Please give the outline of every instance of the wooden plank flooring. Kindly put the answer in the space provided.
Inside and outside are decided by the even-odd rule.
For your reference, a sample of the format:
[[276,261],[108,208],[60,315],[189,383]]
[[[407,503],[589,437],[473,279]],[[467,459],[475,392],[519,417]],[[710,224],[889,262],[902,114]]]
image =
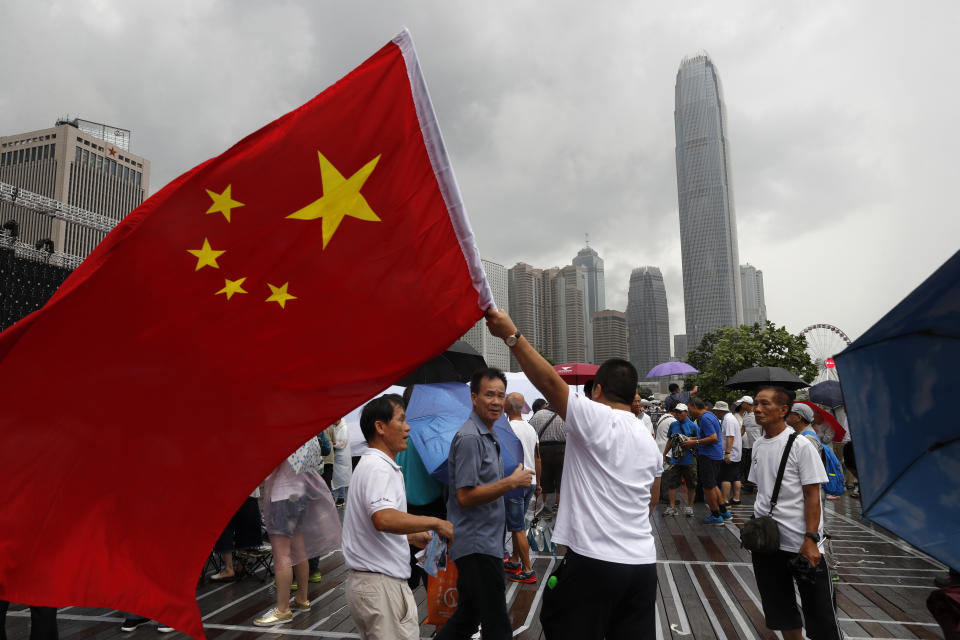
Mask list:
[[[698,504],[695,517],[662,517],[663,506],[657,508],[653,519],[658,555],[659,592],[657,602],[658,637],[676,640],[696,640],[703,638],[773,640],[780,636],[766,630],[749,554],[739,546],[739,529],[752,512],[750,505],[733,508],[734,520],[721,527],[701,525],[706,507]],[[933,578],[946,572],[940,564],[895,537],[858,518],[859,502],[846,497],[826,504],[827,530],[832,534],[830,562],[839,579],[836,584],[840,623],[848,638],[922,639],[943,637],[923,603],[933,588]],[[322,583],[309,585],[311,611],[296,614],[293,623],[270,629],[253,627],[252,620],[271,607],[275,596],[271,580],[263,583],[251,577],[231,584],[202,584],[196,593],[210,640],[253,640],[259,638],[358,638],[347,607],[344,589],[346,570],[339,551],[321,560]],[[180,640],[184,634],[176,633],[160,636],[151,624],[128,634],[120,632],[121,612],[81,607],[64,607],[58,615],[61,640],[144,640],[148,638]],[[545,580],[556,560],[548,554],[535,554],[534,566],[542,580],[536,584],[507,583],[507,607],[518,640],[539,640],[543,635],[538,616]],[[29,611],[15,604],[8,615],[7,630],[9,640],[26,640],[29,636]],[[415,592],[421,619],[426,618],[425,593],[422,587]],[[428,639],[435,629],[423,624],[420,635]]]

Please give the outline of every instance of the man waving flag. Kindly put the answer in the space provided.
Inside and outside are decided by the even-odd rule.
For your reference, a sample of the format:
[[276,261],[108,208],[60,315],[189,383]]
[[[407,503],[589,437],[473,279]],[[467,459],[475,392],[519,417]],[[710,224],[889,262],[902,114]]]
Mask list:
[[194,595],[198,572],[228,518],[270,470],[312,435],[443,350],[474,324],[493,301],[409,34],[404,32],[328,90],[170,183],[122,221],[41,309],[0,335],[0,599],[36,605],[107,607],[149,616],[201,639],[203,631]]

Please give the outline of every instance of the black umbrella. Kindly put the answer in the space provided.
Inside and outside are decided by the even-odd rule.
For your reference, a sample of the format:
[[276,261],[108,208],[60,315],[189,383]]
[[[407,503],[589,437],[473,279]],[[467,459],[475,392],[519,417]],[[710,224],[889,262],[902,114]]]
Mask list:
[[397,386],[446,382],[468,382],[474,371],[487,366],[483,356],[470,345],[463,341],[457,341],[448,350],[425,363],[396,383]]
[[778,386],[794,390],[809,386],[794,373],[779,367],[752,367],[738,372],[723,384],[726,388],[750,390],[769,385]]
[[832,408],[838,407],[844,404],[840,383],[834,380],[828,380],[809,387],[809,398],[812,402]]

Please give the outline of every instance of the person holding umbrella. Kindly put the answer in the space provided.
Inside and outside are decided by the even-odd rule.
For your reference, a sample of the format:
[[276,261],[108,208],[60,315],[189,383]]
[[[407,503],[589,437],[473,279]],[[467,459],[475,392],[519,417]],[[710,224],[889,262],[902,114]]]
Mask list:
[[609,359],[598,368],[589,400],[569,386],[521,334],[508,314],[489,308],[485,314],[491,334],[504,340],[532,384],[540,391],[565,422],[568,447],[565,462],[568,473],[553,539],[569,549],[559,567],[548,579],[540,617],[546,639],[655,638],[657,585],[656,550],[649,517],[660,496],[660,477],[663,471],[663,457],[652,437],[630,411],[639,378],[635,367],[626,360]]

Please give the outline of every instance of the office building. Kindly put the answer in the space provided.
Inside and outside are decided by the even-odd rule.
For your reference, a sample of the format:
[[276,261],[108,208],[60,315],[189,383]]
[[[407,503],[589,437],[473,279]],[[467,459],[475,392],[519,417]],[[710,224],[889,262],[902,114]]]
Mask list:
[[613,310],[601,310],[592,315],[592,324],[594,348],[594,363],[601,364],[611,358],[629,359],[627,344],[627,331],[626,316],[624,312]]
[[670,359],[670,341],[669,320],[664,282],[660,269],[652,266],[643,266],[632,271],[629,284],[626,317],[630,360],[634,365],[642,379],[655,366]]
[[[477,350],[484,358],[488,366],[499,368],[503,371],[508,371],[510,366],[510,351],[502,339],[492,336],[487,328],[485,319],[481,318],[462,338]],[[500,264],[482,257],[482,262],[496,305],[500,309],[510,312],[508,290],[508,276],[507,269]]]
[[763,272],[749,264],[740,265],[742,291],[743,323],[747,325],[759,324],[764,325],[767,320],[764,292],[763,277]]
[[687,336],[684,334],[678,334],[674,336],[674,359],[681,361],[686,361],[688,351],[687,346]]
[[[534,348],[544,352],[545,338],[545,320],[543,271],[525,263],[518,263],[508,271],[508,291],[510,315],[517,327]],[[510,359],[510,371],[520,371],[519,364],[511,352]]]
[[721,83],[715,66],[706,53],[683,59],[677,74],[675,92],[676,161],[686,329],[689,349],[696,348],[704,335],[723,326],[735,326],[742,323],[743,318],[738,246],[726,111]]
[[[106,216],[118,222],[143,202],[149,191],[150,162],[143,157],[130,152],[130,131],[83,120],[60,120],[51,128],[0,137],[0,181],[72,205]],[[7,202],[0,202],[0,221],[15,220],[19,223],[19,239],[31,245],[45,239],[52,240],[55,251],[86,257],[106,233],[52,218]]]
[[[592,325],[592,319],[594,314],[606,308],[605,301],[604,262],[593,248],[588,245],[579,251],[576,257],[572,261],[572,265],[583,268],[586,284],[586,311],[589,325]],[[593,353],[594,349],[593,340],[594,333],[589,326],[586,332],[588,346],[587,344],[588,353]]]
[[548,269],[544,271],[545,279],[546,333],[545,350],[548,358],[558,364],[576,362],[592,362],[592,334],[588,340],[587,333],[590,323],[587,313],[586,299],[587,295],[586,275],[583,268],[571,265],[560,268]]

